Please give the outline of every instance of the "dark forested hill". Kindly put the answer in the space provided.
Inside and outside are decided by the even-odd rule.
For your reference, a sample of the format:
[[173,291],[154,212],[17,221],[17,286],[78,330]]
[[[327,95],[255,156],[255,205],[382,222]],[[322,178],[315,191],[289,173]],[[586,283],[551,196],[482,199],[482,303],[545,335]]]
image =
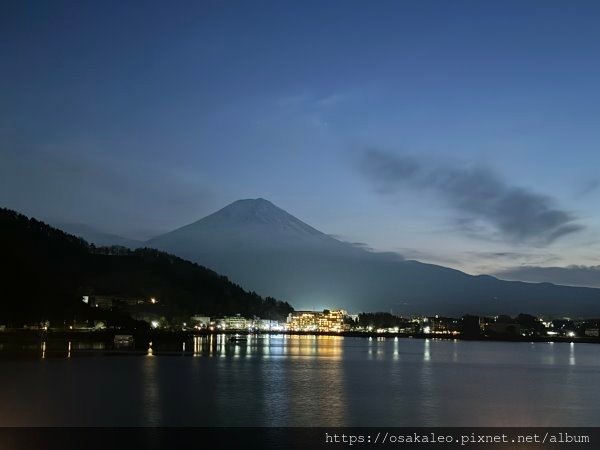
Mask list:
[[0,280],[0,324],[15,324],[46,320],[67,320],[76,315],[82,317],[93,312],[81,300],[83,295],[109,295],[122,297],[159,298],[162,306],[172,314],[204,314],[211,315],[230,314],[255,315],[266,318],[281,319],[293,309],[289,304],[270,298],[263,298],[247,291],[211,270],[169,254],[151,249],[128,250],[122,247],[95,247],[81,239],[65,233],[42,222],[7,209],[0,209],[0,242],[2,265]]

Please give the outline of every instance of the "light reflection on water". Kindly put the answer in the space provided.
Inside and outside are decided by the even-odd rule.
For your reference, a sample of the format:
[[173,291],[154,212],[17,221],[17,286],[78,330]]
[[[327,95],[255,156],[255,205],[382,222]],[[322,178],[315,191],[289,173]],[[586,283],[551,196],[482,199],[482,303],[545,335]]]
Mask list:
[[144,418],[143,422],[151,426],[157,426],[162,423],[161,392],[161,385],[158,374],[158,360],[155,358],[144,358],[141,373],[142,402],[140,412]]
[[[284,357],[292,359],[297,358],[305,358],[324,357],[341,359],[343,350],[343,338],[336,336],[281,335],[247,335],[247,342],[229,342],[229,335],[212,335],[208,336],[198,336],[191,339],[192,356],[218,356],[222,358],[231,357],[237,358],[258,357],[265,359]],[[168,350],[163,350],[162,353],[168,353]],[[161,354],[159,350],[156,354]]]
[[437,402],[438,399],[436,390],[437,384],[435,378],[436,373],[431,362],[431,339],[424,339],[423,346],[423,363],[421,366],[420,382],[421,400],[422,401],[418,402],[420,415],[424,417],[427,422],[432,423],[437,423],[437,415],[439,406]]
[[[600,409],[600,361],[597,357],[599,347],[592,344],[486,342],[427,339],[369,339],[328,336],[249,336],[245,342],[230,342],[228,335],[210,335],[183,341],[138,344],[137,348],[114,349],[109,344],[82,342],[44,342],[24,345],[18,351],[36,358],[0,358],[0,425],[79,426],[473,426],[593,426]],[[16,351],[15,347],[5,343],[0,346],[0,356]]]

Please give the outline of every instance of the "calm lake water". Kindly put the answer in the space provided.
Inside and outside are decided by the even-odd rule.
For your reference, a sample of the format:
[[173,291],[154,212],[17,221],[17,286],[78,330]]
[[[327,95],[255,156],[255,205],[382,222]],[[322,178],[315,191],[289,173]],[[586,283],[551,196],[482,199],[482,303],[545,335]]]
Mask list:
[[21,349],[31,357],[14,358],[14,348],[0,343],[0,426],[455,426],[598,426],[600,414],[600,346],[591,344],[491,342],[407,339],[377,339],[303,336],[258,336],[238,344],[228,343],[225,337],[215,336],[187,341],[185,351],[181,342],[162,349],[154,345],[152,356],[145,351],[118,355],[105,351],[103,344],[71,343],[36,345]]

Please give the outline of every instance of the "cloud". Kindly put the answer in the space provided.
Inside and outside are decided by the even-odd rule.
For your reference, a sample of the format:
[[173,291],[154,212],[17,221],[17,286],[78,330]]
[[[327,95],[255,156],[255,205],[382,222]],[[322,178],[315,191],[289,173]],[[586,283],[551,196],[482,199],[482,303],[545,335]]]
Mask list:
[[353,98],[353,94],[349,92],[335,92],[322,95],[318,95],[314,93],[303,92],[294,94],[281,96],[276,99],[275,102],[279,107],[286,108],[296,108],[294,107],[313,110],[321,110],[337,106]]
[[368,149],[363,152],[360,167],[361,171],[375,186],[379,193],[391,195],[404,189],[428,190],[440,197],[457,214],[456,222],[464,231],[481,234],[489,227],[504,240],[516,243],[529,243],[542,246],[547,245],[563,236],[580,231],[584,228],[575,222],[575,217],[570,213],[555,206],[555,201],[551,197],[509,184],[492,171],[484,167],[476,166],[463,167],[428,163],[413,157],[393,154],[376,149]]
[[595,179],[588,180],[583,186],[578,194],[582,196],[590,194],[596,191],[600,188],[600,178],[593,178]]
[[[54,147],[41,148],[27,145],[14,150],[1,149],[0,154],[0,205],[52,222],[79,223],[86,224],[104,231],[136,237],[146,237],[154,232],[168,230],[188,219],[188,215],[211,199],[213,194],[196,175],[185,170],[163,167],[147,161],[134,161],[106,156],[100,152],[84,151],[80,148]],[[147,231],[133,234],[134,229]]]
[[520,266],[506,269],[495,273],[494,275],[502,279],[509,280],[535,282],[548,282],[565,285],[600,288],[600,266],[587,266],[571,265],[573,266],[561,267]]
[[[349,242],[352,246],[371,252],[375,250],[368,244],[363,242],[362,242]],[[338,240],[342,240],[340,239],[338,238]]]
[[324,108],[336,106],[348,100],[351,96],[347,93],[332,93],[334,94],[327,95],[317,99],[315,104]]
[[560,261],[562,258],[558,255],[546,252],[540,253],[528,251],[529,252],[499,251],[468,251],[463,254],[469,259],[474,259],[477,261],[490,261],[494,263],[501,261],[511,262],[515,265],[514,261],[519,261],[524,264],[534,264],[532,265],[546,264],[555,261]]
[[400,254],[402,254],[404,258],[411,260],[417,260],[421,262],[436,264],[441,264],[449,266],[455,266],[460,264],[460,260],[454,257],[438,252],[433,252],[421,249],[409,248],[404,247],[399,249]]

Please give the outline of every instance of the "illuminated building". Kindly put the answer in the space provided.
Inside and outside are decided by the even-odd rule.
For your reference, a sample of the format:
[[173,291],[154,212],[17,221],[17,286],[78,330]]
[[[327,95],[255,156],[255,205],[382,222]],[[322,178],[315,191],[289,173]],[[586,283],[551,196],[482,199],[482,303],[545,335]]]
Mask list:
[[296,311],[289,314],[287,320],[287,326],[288,330],[293,331],[317,331],[318,327],[318,317],[319,313],[311,311]]
[[284,328],[278,321],[265,319],[255,318],[253,322],[253,327],[258,330],[263,331],[282,331]]
[[196,326],[202,328],[207,328],[210,324],[210,317],[206,316],[198,315],[194,315],[190,317],[190,321],[192,324],[192,326]]
[[325,310],[319,318],[319,331],[330,332],[339,332],[344,331],[344,319],[347,315],[346,311],[342,310]]
[[305,311],[297,311],[289,314],[287,321],[287,328],[291,331],[299,331],[338,332],[345,331],[344,319],[347,315],[346,311],[339,309],[337,310],[324,310],[323,312]]
[[226,330],[246,330],[251,325],[251,321],[239,315],[234,316],[224,317],[220,322],[221,329]]
[[454,318],[443,317],[437,316],[423,318],[422,325],[422,329],[425,334],[456,335],[460,334],[461,328],[461,324],[459,320]]

